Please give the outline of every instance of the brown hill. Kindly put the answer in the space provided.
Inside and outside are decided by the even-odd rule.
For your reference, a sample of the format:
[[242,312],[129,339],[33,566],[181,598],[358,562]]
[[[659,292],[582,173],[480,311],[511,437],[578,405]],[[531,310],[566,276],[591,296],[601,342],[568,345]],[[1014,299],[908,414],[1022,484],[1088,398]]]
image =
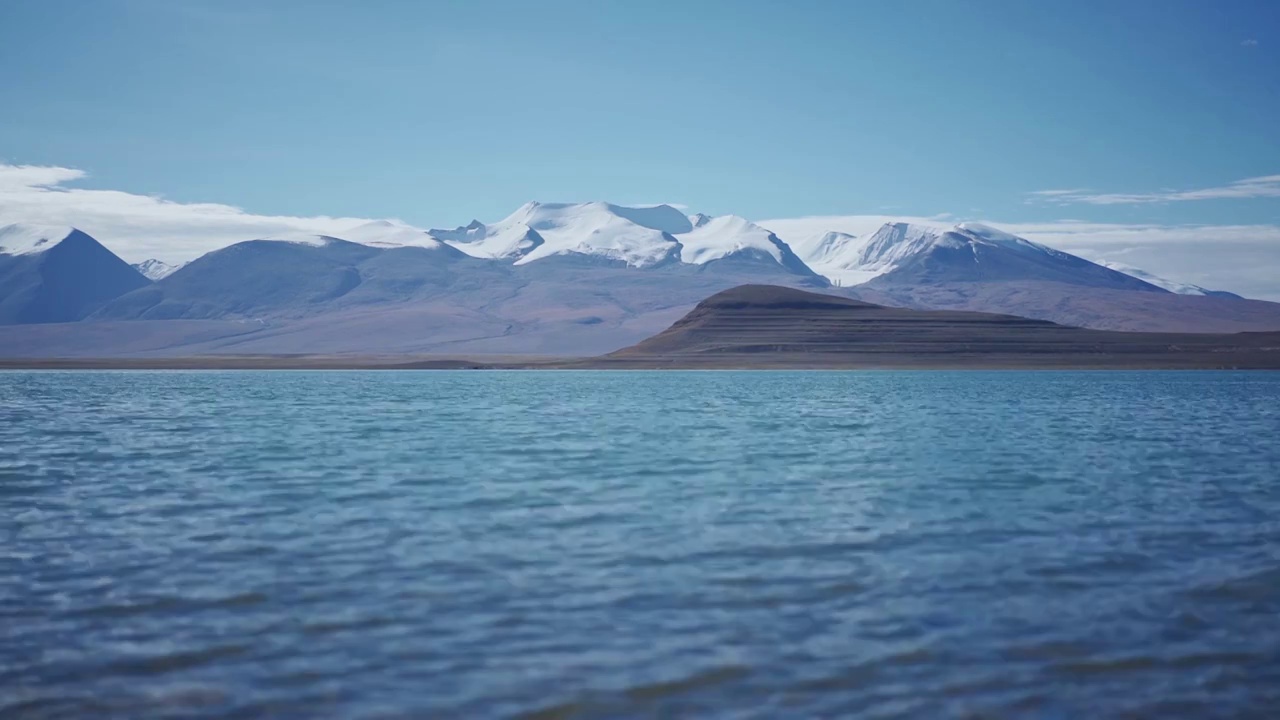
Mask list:
[[1083,329],[1015,316],[944,310],[916,310],[887,307],[846,298],[775,286],[745,285],[713,295],[665,331],[638,344],[583,364],[594,367],[770,367],[1053,367],[1168,368],[1280,368],[1280,333],[1192,334],[1118,332]]

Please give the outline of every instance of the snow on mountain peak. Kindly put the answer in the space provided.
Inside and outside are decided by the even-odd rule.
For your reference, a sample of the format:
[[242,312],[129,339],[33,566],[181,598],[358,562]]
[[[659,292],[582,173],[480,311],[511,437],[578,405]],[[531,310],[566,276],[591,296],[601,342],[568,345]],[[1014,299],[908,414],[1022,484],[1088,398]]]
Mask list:
[[953,231],[986,243],[1019,246],[1054,253],[1060,252],[1040,244],[981,223],[971,222],[965,222],[956,225]]
[[452,230],[434,229],[429,231],[430,235],[448,245],[468,255],[479,258],[490,259],[518,259],[543,244],[544,240],[538,233],[522,222],[509,219],[488,227],[476,220],[465,226],[460,226]]
[[1110,261],[1101,260],[1096,263],[1112,270],[1123,273],[1176,294],[1205,296],[1210,295],[1230,295],[1232,294],[1209,290],[1197,285],[1171,280],[1151,273],[1126,264]]
[[443,242],[472,242],[484,239],[487,234],[487,226],[474,219],[470,224],[451,229],[433,228],[426,232],[434,238]]
[[166,277],[182,267],[186,263],[170,264],[158,259],[149,259],[132,265],[132,267],[150,280],[156,281]]
[[32,254],[46,251],[57,245],[77,230],[73,227],[24,223],[16,223],[0,227],[0,254],[17,255]]
[[825,243],[818,247],[821,257],[806,260],[819,272],[840,285],[854,285],[863,283],[891,271],[903,260],[942,244],[956,244],[957,240],[949,239],[939,228],[904,222],[892,222],[884,224],[873,233],[859,238],[840,233],[828,233],[824,237]]
[[981,223],[967,222],[949,227],[941,224],[914,222],[887,221],[873,231],[857,235],[832,231],[816,237],[805,238],[793,244],[804,261],[816,271],[839,285],[850,286],[864,283],[894,270],[909,259],[941,248],[962,249],[967,247],[994,246],[1021,253],[1046,254],[1061,258],[1065,254]]
[[385,220],[378,220],[358,225],[342,232],[340,238],[376,247],[416,247],[430,249],[437,249],[443,246],[441,242],[426,231],[403,223]]
[[[680,228],[691,225],[686,217],[667,205],[650,208],[626,208],[602,202],[578,203],[546,203],[530,202],[505,219],[485,228],[483,248],[476,245],[472,250],[485,250],[489,257],[515,257],[516,264],[524,264],[555,255],[582,254],[620,261],[635,267],[647,267],[662,262],[674,254],[678,246],[671,234],[660,227],[670,225],[671,211],[681,219]],[[488,240],[500,235],[502,242]],[[460,243],[454,246],[467,251]]]
[[745,251],[753,251],[768,255],[778,262],[783,264],[783,245],[773,233],[738,216],[727,215],[708,219],[696,227],[676,237],[681,244],[681,261],[692,264],[703,264]]
[[808,265],[834,281],[842,269],[841,265],[853,252],[852,247],[861,245],[864,241],[854,234],[835,231],[829,231],[817,236],[803,239],[798,243],[789,243],[792,248],[801,256]]
[[620,206],[604,203],[607,210],[613,213],[639,225],[674,235],[688,232],[694,228],[691,219],[681,211],[669,205],[663,204],[651,206],[633,207]]
[[902,222],[885,224],[869,238],[860,255],[861,264],[872,269],[877,269],[946,241],[945,234],[938,232],[935,228]]
[[964,232],[979,238],[995,242],[1025,242],[1025,240],[1019,237],[982,223],[972,222],[963,222],[955,226],[955,230]]
[[510,259],[518,266],[559,255],[584,255],[622,262],[633,267],[649,267],[673,260],[691,264],[703,264],[737,254],[769,258],[796,273],[813,275],[788,246],[768,230],[737,216],[712,217],[701,214],[687,216],[671,205],[632,207],[597,201],[584,203],[526,203],[506,218],[491,225],[474,224],[450,230],[430,230],[432,235],[460,250],[477,257]]

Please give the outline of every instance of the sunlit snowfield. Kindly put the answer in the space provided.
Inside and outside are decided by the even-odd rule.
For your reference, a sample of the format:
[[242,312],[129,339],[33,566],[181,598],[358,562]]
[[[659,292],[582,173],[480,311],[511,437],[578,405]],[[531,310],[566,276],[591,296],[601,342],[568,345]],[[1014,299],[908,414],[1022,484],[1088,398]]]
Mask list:
[[0,372],[0,717],[41,717],[745,717],[1276,717],[1280,682],[1280,373],[282,372]]

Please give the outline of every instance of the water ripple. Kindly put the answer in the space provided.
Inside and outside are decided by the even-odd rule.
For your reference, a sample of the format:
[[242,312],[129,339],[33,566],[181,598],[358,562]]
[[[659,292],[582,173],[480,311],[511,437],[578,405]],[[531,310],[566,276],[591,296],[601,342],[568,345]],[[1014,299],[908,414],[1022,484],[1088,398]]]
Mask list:
[[796,717],[1273,718],[1280,691],[1280,375],[1242,373],[1025,373],[14,372],[0,374],[0,718],[519,717],[523,718]]

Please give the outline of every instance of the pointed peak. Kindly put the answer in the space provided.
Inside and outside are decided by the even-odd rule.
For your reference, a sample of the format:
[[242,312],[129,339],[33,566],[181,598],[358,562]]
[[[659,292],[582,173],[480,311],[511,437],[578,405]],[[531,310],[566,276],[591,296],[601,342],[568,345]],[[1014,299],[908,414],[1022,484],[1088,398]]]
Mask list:
[[474,222],[451,231],[432,230],[431,234],[453,248],[473,257],[492,259],[520,259],[544,243],[544,239],[534,230],[522,222],[505,222],[491,226]]
[[488,227],[474,219],[471,223],[450,229],[434,228],[427,230],[426,234],[439,241],[454,243],[474,242],[485,238],[488,234]]
[[182,267],[186,263],[171,264],[158,259],[149,259],[141,262],[133,264],[132,267],[149,279],[155,281],[162,279],[166,277]]
[[882,247],[904,243],[914,243],[937,240],[941,234],[940,229],[930,226],[900,221],[886,223],[869,236],[868,241],[871,246]]
[[16,223],[0,227],[0,254],[17,255],[39,253],[48,250],[74,234],[82,232],[72,226],[47,225],[28,223]]

